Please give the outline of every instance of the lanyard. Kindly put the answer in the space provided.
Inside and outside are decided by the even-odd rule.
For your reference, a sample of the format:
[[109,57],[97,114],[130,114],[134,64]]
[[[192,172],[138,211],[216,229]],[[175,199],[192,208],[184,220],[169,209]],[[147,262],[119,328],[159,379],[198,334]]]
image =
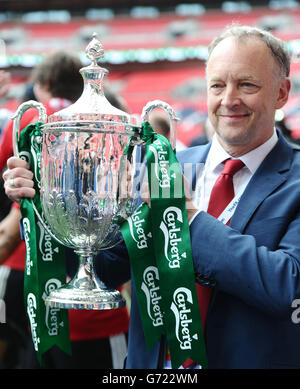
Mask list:
[[225,224],[231,219],[237,207],[240,200],[245,189],[245,187],[243,187],[238,193],[226,207],[223,212],[219,215],[218,220]]

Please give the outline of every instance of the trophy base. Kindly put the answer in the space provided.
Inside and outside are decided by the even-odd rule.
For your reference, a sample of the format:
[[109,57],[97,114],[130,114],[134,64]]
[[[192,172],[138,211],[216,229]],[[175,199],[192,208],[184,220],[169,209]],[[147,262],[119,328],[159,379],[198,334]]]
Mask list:
[[126,303],[122,296],[120,292],[116,290],[109,290],[95,289],[89,290],[81,289],[77,289],[72,285],[68,284],[64,286],[51,292],[49,296],[45,300],[45,305],[55,308],[75,309],[98,310],[104,310],[120,308],[124,307]]

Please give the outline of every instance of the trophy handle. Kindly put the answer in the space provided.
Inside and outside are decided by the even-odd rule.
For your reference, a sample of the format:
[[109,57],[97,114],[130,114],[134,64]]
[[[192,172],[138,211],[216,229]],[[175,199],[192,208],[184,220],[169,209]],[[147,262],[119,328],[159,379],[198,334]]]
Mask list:
[[[47,114],[46,109],[43,104],[33,100],[29,100],[29,101],[22,103],[17,109],[13,117],[12,116],[13,122],[13,148],[14,156],[20,157],[19,156],[18,142],[19,136],[21,119],[25,111],[29,109],[29,108],[33,108],[37,109],[39,115],[38,120],[39,122],[46,123],[47,121]],[[44,222],[35,205],[33,201],[32,202],[33,208],[39,220],[47,232],[51,236],[55,239],[61,244],[62,244],[54,235],[49,229],[47,225]]]
[[29,100],[29,101],[23,103],[19,106],[14,115],[12,118],[13,120],[13,148],[14,156],[20,157],[19,156],[18,143],[20,128],[20,122],[23,115],[26,110],[30,108],[36,108],[39,114],[38,122],[47,123],[47,115],[46,110],[42,103],[33,100]]
[[179,120],[179,118],[177,118],[176,114],[172,107],[167,103],[160,100],[155,100],[147,103],[145,107],[143,109],[141,117],[142,117],[142,121],[144,121],[148,120],[149,115],[152,110],[157,108],[161,108],[168,114],[170,123],[170,143],[173,149],[177,148],[176,147],[177,131],[177,123]]

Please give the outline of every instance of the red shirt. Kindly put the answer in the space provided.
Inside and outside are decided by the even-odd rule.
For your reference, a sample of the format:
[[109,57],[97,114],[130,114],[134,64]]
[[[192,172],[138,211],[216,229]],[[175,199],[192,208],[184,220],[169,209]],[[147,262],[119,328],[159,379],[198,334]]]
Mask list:
[[129,322],[129,315],[126,307],[108,310],[79,310],[69,309],[69,319],[70,337],[71,341],[104,338],[118,334],[128,332]]

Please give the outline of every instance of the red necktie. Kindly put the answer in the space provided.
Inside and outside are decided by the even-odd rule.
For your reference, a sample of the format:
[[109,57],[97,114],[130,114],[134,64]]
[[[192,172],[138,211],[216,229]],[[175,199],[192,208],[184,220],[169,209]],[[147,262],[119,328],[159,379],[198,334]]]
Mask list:
[[224,167],[222,172],[216,181],[212,189],[208,206],[207,213],[217,218],[223,211],[230,202],[234,197],[233,176],[245,165],[242,161],[238,159],[227,159],[224,163]]
[[[233,177],[244,165],[243,161],[236,159],[227,159],[224,163],[224,167],[222,172],[216,181],[212,189],[208,206],[207,213],[217,218],[223,211],[230,202],[234,197]],[[212,288],[207,287],[197,284],[196,285],[203,330],[203,333],[205,330],[206,318],[210,300]],[[186,368],[192,364],[193,364],[193,360],[189,359],[183,363],[183,367]]]

